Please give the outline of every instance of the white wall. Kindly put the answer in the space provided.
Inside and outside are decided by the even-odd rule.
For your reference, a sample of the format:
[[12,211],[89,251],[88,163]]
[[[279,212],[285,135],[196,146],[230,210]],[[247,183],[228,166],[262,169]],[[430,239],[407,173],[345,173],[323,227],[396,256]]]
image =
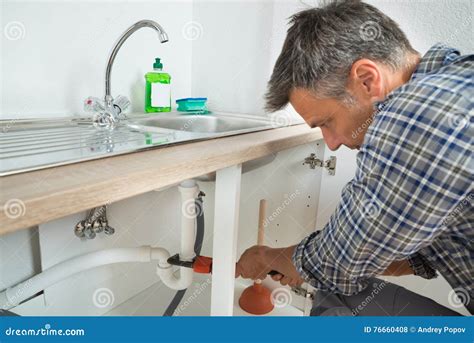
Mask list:
[[[296,12],[319,4],[318,0],[296,1],[283,0],[273,1],[260,0],[248,1],[210,1],[196,0],[193,6],[193,22],[189,29],[193,34],[192,84],[192,96],[207,96],[213,108],[226,111],[237,111],[263,115],[263,97],[268,79],[282,46],[287,30],[287,18]],[[472,52],[474,44],[472,14],[472,2],[468,0],[416,0],[412,1],[400,0],[376,0],[369,1],[397,21],[405,32],[416,49],[421,53],[425,53],[431,45],[439,41],[445,42],[459,48],[465,53]],[[294,112],[290,107],[289,112]]]
[[443,42],[459,49],[464,54],[472,53],[474,51],[473,18],[473,2],[469,0],[416,0],[412,1],[400,0],[370,0],[366,2],[374,5],[388,15],[398,23],[416,50],[423,54],[436,42]]
[[193,20],[200,33],[197,39],[193,41],[193,63],[192,92],[194,96],[208,96],[212,108],[225,111],[263,114],[262,110],[263,106],[262,98],[269,75],[269,61],[272,33],[273,4],[269,1],[258,0],[254,1],[198,1],[194,1],[193,12]]
[[[262,114],[262,96],[274,62],[278,56],[286,31],[286,18],[296,11],[318,4],[317,0],[295,1],[286,0],[224,1],[191,0],[183,1],[109,1],[105,0],[37,1],[1,0],[0,26],[4,31],[0,41],[1,55],[0,112],[1,118],[41,116],[57,116],[83,113],[82,102],[89,95],[102,96],[106,60],[114,42],[131,23],[144,18],[154,19],[164,26],[170,37],[170,42],[160,46],[155,33],[148,29],[138,32],[123,47],[117,57],[113,73],[112,93],[131,96],[135,112],[143,109],[143,76],[150,68],[155,56],[163,57],[166,69],[173,75],[173,98],[188,96],[207,96],[214,109]],[[466,53],[472,50],[474,45],[472,11],[472,0],[373,0],[370,1],[398,22],[416,48],[423,53],[435,42],[443,41],[459,48]]]
[[191,91],[191,73],[192,43],[182,33],[183,28],[192,18],[192,1],[102,1],[98,0],[86,1],[36,1],[2,0],[0,26],[3,30],[1,38],[2,48],[1,54],[2,84],[0,112],[2,118],[41,116],[52,117],[83,113],[83,100],[91,95],[100,97],[104,96],[104,76],[108,56],[120,34],[136,21],[143,19],[152,19],[161,24],[167,32],[170,39],[168,43],[160,44],[156,33],[147,27],[137,32],[123,45],[117,56],[112,73],[112,95],[123,94],[131,98],[134,111],[143,112],[144,94],[144,74],[151,70],[155,57],[162,57],[165,69],[172,75],[174,97],[188,96]]

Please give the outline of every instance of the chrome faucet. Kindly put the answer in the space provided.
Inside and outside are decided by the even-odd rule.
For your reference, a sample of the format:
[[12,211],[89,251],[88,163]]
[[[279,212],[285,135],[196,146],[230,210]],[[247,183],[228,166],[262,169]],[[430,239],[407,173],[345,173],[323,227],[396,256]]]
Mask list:
[[125,41],[136,31],[144,27],[148,27],[153,29],[158,32],[158,37],[161,43],[164,43],[168,41],[168,35],[164,30],[157,22],[150,20],[141,20],[130,27],[122,34],[113,49],[109,57],[106,69],[105,78],[105,95],[103,101],[95,97],[89,97],[85,100],[84,107],[86,111],[94,112],[94,123],[99,126],[113,128],[121,119],[125,118],[124,110],[130,105],[130,101],[125,96],[119,95],[114,99],[111,94],[111,73],[114,60],[119,50]]

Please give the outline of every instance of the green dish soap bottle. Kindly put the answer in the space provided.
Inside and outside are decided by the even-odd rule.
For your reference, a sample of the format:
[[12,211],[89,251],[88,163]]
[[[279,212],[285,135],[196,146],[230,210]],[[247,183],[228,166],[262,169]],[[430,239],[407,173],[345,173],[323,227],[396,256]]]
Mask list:
[[170,85],[171,78],[169,74],[162,71],[163,69],[163,65],[160,60],[160,58],[156,58],[153,67],[153,71],[145,74],[146,85],[145,94],[145,113],[162,112],[171,112],[171,83]]

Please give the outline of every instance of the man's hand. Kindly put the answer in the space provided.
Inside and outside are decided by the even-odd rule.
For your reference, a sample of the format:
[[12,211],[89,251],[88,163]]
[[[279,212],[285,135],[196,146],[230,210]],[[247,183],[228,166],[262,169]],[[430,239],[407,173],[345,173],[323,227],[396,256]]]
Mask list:
[[393,261],[389,266],[382,274],[383,275],[393,276],[412,275],[414,274],[413,270],[407,260],[404,260],[400,261]]
[[279,281],[283,285],[297,286],[302,284],[304,280],[301,278],[293,264],[292,260],[292,256],[295,246],[291,246],[286,248],[272,248],[265,246],[253,246],[245,251],[240,258],[236,266],[236,277],[242,276],[243,278],[258,279],[264,280],[270,270],[277,270],[280,274],[272,276],[272,280]]

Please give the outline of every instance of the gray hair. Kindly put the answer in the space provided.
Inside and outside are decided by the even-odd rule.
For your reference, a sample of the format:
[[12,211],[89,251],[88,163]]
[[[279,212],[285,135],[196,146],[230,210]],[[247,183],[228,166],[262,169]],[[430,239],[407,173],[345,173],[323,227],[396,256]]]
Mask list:
[[350,98],[346,90],[346,86],[350,70],[353,63],[361,58],[365,58],[385,64],[394,71],[406,68],[408,64],[407,56],[417,53],[410,44],[404,33],[394,21],[373,6],[357,0],[336,0],[328,3],[322,7],[308,9],[293,15],[290,19],[291,26],[288,30],[286,39],[279,57],[276,62],[265,97],[266,103],[265,110],[274,111],[279,110],[289,102],[289,93],[296,88],[310,89],[318,98],[331,97],[346,101]]

